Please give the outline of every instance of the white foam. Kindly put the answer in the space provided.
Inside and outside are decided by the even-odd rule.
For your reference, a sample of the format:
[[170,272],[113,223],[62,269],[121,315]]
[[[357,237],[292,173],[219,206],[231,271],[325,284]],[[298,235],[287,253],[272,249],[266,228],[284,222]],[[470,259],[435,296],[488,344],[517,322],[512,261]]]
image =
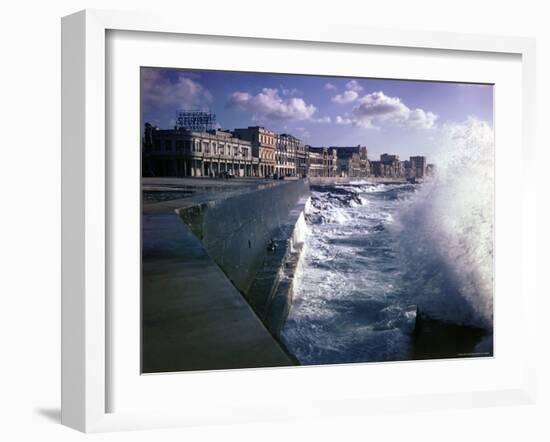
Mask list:
[[[464,124],[445,128],[442,134],[440,154],[437,160],[437,173],[433,179],[425,183],[398,215],[395,225],[403,255],[403,263],[410,282],[410,288],[418,298],[422,307],[443,318],[463,323],[473,323],[477,325],[492,326],[493,314],[493,228],[494,206],[494,140],[492,129],[485,123],[470,119]],[[474,313],[462,307],[462,301],[466,301]]]

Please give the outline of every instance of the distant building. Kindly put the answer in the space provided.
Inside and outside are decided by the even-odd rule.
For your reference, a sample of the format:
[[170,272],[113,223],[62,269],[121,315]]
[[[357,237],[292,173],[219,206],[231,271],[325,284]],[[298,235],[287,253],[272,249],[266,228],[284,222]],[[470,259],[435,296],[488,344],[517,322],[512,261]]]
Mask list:
[[308,153],[307,146],[299,139],[296,148],[296,175],[299,177],[306,177],[308,173]]
[[414,178],[424,178],[426,174],[426,169],[427,165],[425,156],[411,156],[409,160],[410,161],[411,173]]
[[307,157],[304,144],[301,140],[289,134],[276,135],[276,176],[302,176],[307,173]]
[[376,161],[376,160],[370,162],[371,171],[371,175],[375,177],[379,177],[383,176],[383,172],[382,163],[381,161]]
[[426,159],[424,156],[411,156],[408,160],[400,161],[398,155],[390,154],[385,153],[381,155],[379,161],[371,161],[371,172],[373,176],[377,177],[392,178],[396,179],[403,178],[410,180],[423,179],[426,175],[426,168],[427,170]]
[[380,156],[380,161],[387,164],[392,163],[396,161],[399,161],[399,156],[394,154],[389,154],[385,153]]
[[217,175],[225,171],[236,176],[258,176],[258,159],[252,157],[252,144],[248,141],[234,137],[229,131],[213,130],[206,132],[195,132],[183,129],[161,130],[146,122],[143,140],[142,155],[142,176],[163,176],[184,177],[191,176],[196,177]]
[[380,156],[380,161],[371,162],[371,170],[372,174],[376,177],[399,178],[405,178],[405,168],[403,162],[400,161],[398,155],[393,155],[385,153]]
[[233,131],[216,129],[215,115],[205,111],[178,111],[177,122],[173,129],[160,129],[149,123],[145,124],[142,142],[142,176],[188,177],[217,176],[226,172],[231,175],[243,177],[377,177],[414,180],[423,178],[434,173],[435,165],[427,165],[425,156],[411,156],[407,161],[400,161],[398,155],[383,153],[378,161],[369,161],[367,146],[345,146],[317,147],[306,145],[298,138],[288,133],[278,134],[260,126],[252,126],[245,128],[238,128]]
[[307,146],[308,156],[308,170],[307,175],[310,177],[331,177],[336,176],[337,166],[337,153],[334,151],[329,151],[329,148],[325,147],[319,147]]
[[368,151],[366,146],[356,145],[358,146],[332,146],[328,149],[337,155],[337,166],[333,176],[356,177],[366,177],[370,174],[370,169],[368,157]]
[[251,143],[253,149],[252,156],[259,158],[259,177],[272,176],[276,171],[276,152],[277,136],[275,133],[260,126],[251,126],[247,128],[240,128],[233,131],[234,136],[240,139],[245,140]]

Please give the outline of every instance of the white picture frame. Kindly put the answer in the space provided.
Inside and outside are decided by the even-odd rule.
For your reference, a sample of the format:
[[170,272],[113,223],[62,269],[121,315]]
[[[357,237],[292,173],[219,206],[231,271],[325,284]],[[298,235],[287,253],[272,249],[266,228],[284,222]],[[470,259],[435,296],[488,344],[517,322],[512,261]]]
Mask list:
[[[359,415],[375,410],[396,411],[411,409],[448,408],[533,402],[536,394],[534,338],[526,342],[523,382],[521,386],[484,391],[480,390],[454,394],[443,392],[414,397],[342,398],[311,401],[311,409],[295,407],[290,410],[268,409],[263,413],[255,411],[252,404],[238,404],[246,418],[240,418],[235,414],[216,414],[200,409],[192,415],[175,411],[107,412],[107,398],[110,386],[107,374],[110,360],[107,336],[110,312],[107,297],[108,262],[107,245],[110,239],[107,224],[109,201],[107,180],[106,121],[108,117],[106,71],[106,32],[111,31],[137,31],[170,34],[220,36],[303,42],[316,42],[387,47],[435,49],[445,51],[465,51],[510,54],[521,56],[522,86],[522,174],[527,175],[534,166],[535,50],[534,40],[526,38],[383,30],[344,27],[318,28],[313,25],[299,27],[249,21],[236,27],[227,22],[198,17],[184,22],[172,16],[93,10],[87,10],[62,18],[62,336],[62,423],[80,431],[89,432],[256,420],[289,417],[323,416],[331,413]],[[535,316],[537,301],[534,273],[535,227],[535,193],[522,191],[521,258],[521,284],[524,314],[520,320],[527,336],[533,336],[536,325],[526,319]]]

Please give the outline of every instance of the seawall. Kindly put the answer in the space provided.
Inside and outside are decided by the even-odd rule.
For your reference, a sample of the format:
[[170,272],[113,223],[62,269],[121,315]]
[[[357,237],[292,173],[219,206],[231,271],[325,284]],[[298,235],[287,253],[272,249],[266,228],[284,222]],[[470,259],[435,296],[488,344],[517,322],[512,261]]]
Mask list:
[[287,283],[288,274],[299,257],[300,246],[293,234],[309,196],[309,183],[305,180],[275,182],[249,190],[245,193],[224,195],[216,199],[177,209],[177,213],[201,242],[208,254],[243,295],[272,334],[277,336],[289,310],[292,298],[292,286]]
[[142,215],[142,370],[146,373],[193,370],[285,366],[297,364],[295,358],[286,351],[278,338],[279,331],[286,318],[292,301],[293,273],[299,260],[303,239],[297,226],[304,224],[303,209],[309,198],[309,183],[305,180],[281,181],[249,179],[212,180],[204,178],[143,178],[142,183],[143,194]]

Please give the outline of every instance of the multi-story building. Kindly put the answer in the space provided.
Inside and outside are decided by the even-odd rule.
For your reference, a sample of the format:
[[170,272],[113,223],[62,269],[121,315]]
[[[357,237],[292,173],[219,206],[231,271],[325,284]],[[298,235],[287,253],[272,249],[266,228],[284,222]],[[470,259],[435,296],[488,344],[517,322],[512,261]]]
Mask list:
[[381,161],[375,160],[371,161],[370,162],[370,166],[371,170],[370,171],[371,175],[375,177],[379,177],[383,176],[383,169]]
[[399,156],[398,155],[383,153],[380,157],[380,161],[386,164],[389,164],[399,160]]
[[398,155],[383,153],[378,161],[369,161],[367,146],[315,147],[306,145],[299,139],[290,134],[277,134],[259,126],[237,129],[233,131],[214,129],[210,129],[215,120],[214,114],[196,111],[187,111],[178,113],[178,123],[174,129],[162,130],[146,122],[142,145],[142,176],[177,176],[184,177],[217,176],[224,173],[234,176],[249,177],[287,176],[312,177],[364,177],[405,178],[410,180],[421,179],[434,172],[434,165],[427,165],[425,156],[411,156],[407,161],[400,161]]
[[299,164],[298,160],[304,160],[308,157],[305,156],[305,146],[301,140],[289,134],[282,134],[276,136],[276,176],[301,176],[305,173],[299,173],[300,168],[304,168],[304,163]]
[[337,164],[338,157],[337,156],[337,152],[326,147],[318,147],[306,146],[308,153],[308,170],[307,175],[311,177],[331,177],[336,176]]
[[391,155],[385,153],[380,156],[380,161],[371,161],[371,174],[377,177],[400,178],[405,178],[405,167],[404,163],[400,161],[398,155]]
[[308,146],[308,171],[307,175],[310,177],[321,177],[326,176],[326,169],[325,162],[326,164],[325,155],[321,148],[313,148]]
[[370,174],[370,169],[368,157],[368,151],[366,146],[356,145],[358,146],[332,146],[328,149],[336,154],[337,158],[337,168],[336,166],[335,176],[354,177],[366,177]]
[[308,150],[306,145],[300,139],[296,150],[296,175],[299,177],[306,177],[308,173]]
[[424,178],[426,174],[426,169],[427,165],[425,156],[411,156],[409,160],[410,164],[412,177],[417,178]]
[[251,126],[247,128],[240,128],[233,131],[234,136],[240,139],[250,142],[252,146],[252,155],[259,159],[259,176],[274,176],[276,169],[276,147],[277,137],[275,133],[260,126]]
[[235,137],[229,131],[215,130],[203,132],[195,132],[184,129],[161,130],[146,122],[143,140],[143,151],[142,170],[143,176],[173,176],[181,177],[192,176],[196,177],[205,176],[214,176],[226,172],[235,176],[257,176],[259,163],[257,158],[252,157],[252,144],[248,141]]

